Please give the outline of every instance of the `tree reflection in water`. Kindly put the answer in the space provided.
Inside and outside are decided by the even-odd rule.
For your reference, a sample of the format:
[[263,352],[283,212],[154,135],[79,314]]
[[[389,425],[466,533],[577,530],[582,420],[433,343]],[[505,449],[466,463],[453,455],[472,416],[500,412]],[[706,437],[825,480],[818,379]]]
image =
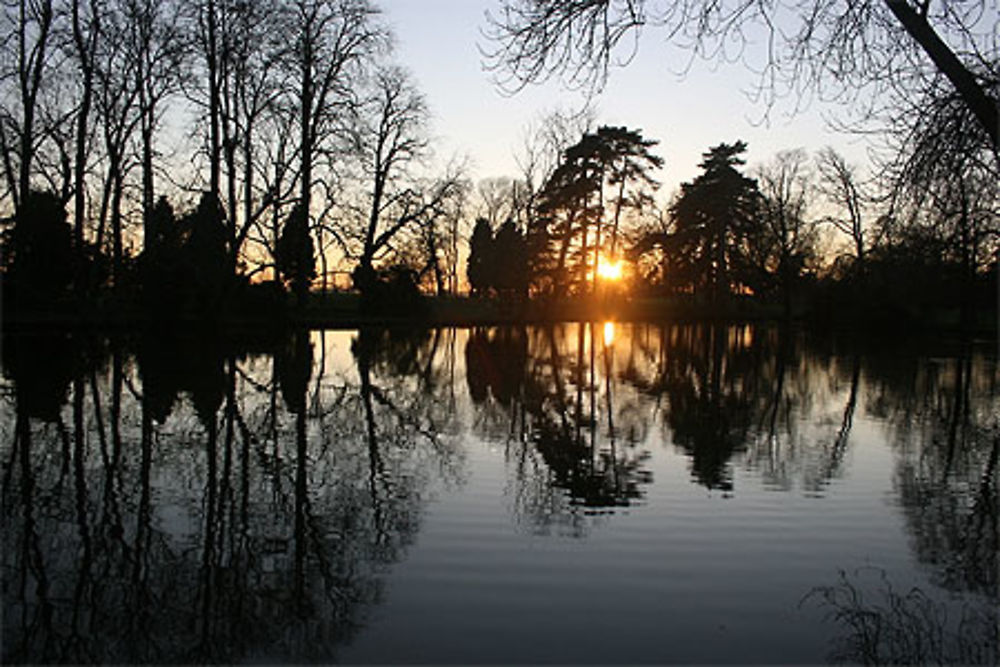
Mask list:
[[3,481],[4,662],[204,662],[333,660],[383,595],[382,572],[405,555],[436,485],[463,483],[469,432],[504,447],[508,497],[518,524],[535,533],[583,536],[615,514],[646,503],[658,451],[681,452],[693,483],[723,495],[738,495],[746,483],[818,497],[849,468],[857,421],[879,424],[893,448],[895,494],[916,556],[938,586],[998,604],[998,378],[996,360],[970,344],[938,351],[824,338],[764,326],[571,324],[557,326],[476,328],[468,331],[363,329],[350,335],[350,345],[326,343],[330,334],[300,331],[265,340],[234,340],[209,331],[147,333],[109,342],[77,334],[6,336],[3,352],[4,390],[0,435]]
[[465,349],[468,390],[477,412],[473,426],[489,439],[504,440],[508,458],[513,464],[512,495],[515,513],[535,531],[567,530],[572,534],[583,534],[587,528],[584,518],[635,504],[642,499],[641,486],[653,481],[644,464],[650,454],[639,446],[644,425],[635,422],[632,406],[615,398],[613,329],[588,323],[546,329],[504,328],[471,330]]
[[[481,329],[470,332],[465,351],[469,395],[478,409],[473,426],[483,437],[517,444],[515,504],[544,532],[549,522],[579,525],[577,514],[610,510],[639,502],[653,475],[646,467],[650,448],[670,442],[688,455],[693,482],[729,495],[733,490],[733,465],[737,459],[760,473],[769,485],[788,490],[798,483],[811,494],[820,494],[829,480],[836,477],[847,446],[860,380],[860,360],[856,354],[848,371],[840,360],[804,353],[802,336],[784,329],[742,326],[678,325],[674,326],[618,325],[609,322],[534,329]],[[817,409],[836,412],[839,429],[816,433]],[[565,506],[549,494],[553,488],[565,492]],[[844,404],[833,401],[849,385]]]
[[190,336],[149,334],[96,356],[82,337],[10,337],[4,371],[12,383],[14,433],[4,433],[4,662],[214,662],[334,659],[337,649],[363,621],[364,609],[381,597],[380,570],[401,557],[417,529],[431,467],[452,472],[461,466],[460,456],[438,432],[436,395],[427,389],[427,376],[397,366],[382,376],[380,358],[399,359],[404,348],[417,359],[433,357],[424,336],[388,342],[366,331],[357,336],[355,352],[358,377],[318,378],[314,349],[317,336],[295,331],[282,340],[235,343],[206,331]]

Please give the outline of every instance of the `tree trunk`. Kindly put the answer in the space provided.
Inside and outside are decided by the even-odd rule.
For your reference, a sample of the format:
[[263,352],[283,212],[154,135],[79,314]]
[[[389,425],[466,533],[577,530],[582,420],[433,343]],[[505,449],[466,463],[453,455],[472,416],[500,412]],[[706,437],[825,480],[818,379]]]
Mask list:
[[[77,119],[74,173],[74,241],[78,252],[82,249],[84,240],[83,230],[85,215],[85,190],[84,186],[88,125],[93,93],[93,64],[92,53],[84,37],[83,30],[80,24],[79,7],[81,0],[74,0],[72,8],[74,40],[82,76],[82,94]],[[96,21],[97,15],[92,12],[92,21]],[[90,30],[94,31],[98,28],[92,23]],[[90,35],[90,40],[96,40],[95,36]]]
[[124,261],[124,255],[122,233],[122,217],[121,206],[124,186],[123,181],[123,175],[119,170],[114,176],[111,211],[111,222],[113,249],[113,281],[116,288],[120,287],[123,276]]
[[142,153],[141,157],[142,169],[142,207],[143,215],[144,247],[148,247],[151,231],[149,227],[151,214],[154,206],[154,195],[153,152],[152,139],[155,110],[151,103],[146,102],[141,111],[141,131]]
[[210,120],[209,155],[210,169],[209,188],[212,193],[217,196],[220,190],[221,153],[220,146],[220,97],[218,73],[219,69],[216,33],[216,6],[214,0],[208,0],[206,14],[207,42],[207,62],[209,82],[209,116]]
[[[312,26],[308,22],[303,28],[301,63],[301,97],[300,101],[301,145],[301,168],[300,201],[308,221],[311,221],[311,203],[313,152],[312,111],[314,92],[313,69],[313,55],[311,37]],[[322,233],[320,229],[317,234],[317,250],[322,258],[324,253],[322,245]],[[326,290],[326,269],[323,265],[322,287],[324,294]]]
[[[34,153],[34,125],[37,97],[40,88],[43,70],[46,59],[46,51],[53,15],[52,0],[46,0],[42,4],[38,30],[38,36],[34,51],[29,58],[26,52],[26,24],[27,18],[24,13],[24,2],[19,3],[21,10],[19,32],[19,75],[23,112],[20,153],[19,184],[19,194],[23,203],[30,191],[31,164]],[[30,58],[32,71],[28,71]]]

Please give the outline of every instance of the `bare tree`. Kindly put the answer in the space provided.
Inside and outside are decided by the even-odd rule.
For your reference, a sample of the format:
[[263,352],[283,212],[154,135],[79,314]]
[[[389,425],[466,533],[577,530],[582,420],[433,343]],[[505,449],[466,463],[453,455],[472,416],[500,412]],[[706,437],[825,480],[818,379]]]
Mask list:
[[80,75],[81,97],[77,113],[73,180],[74,200],[74,214],[73,218],[74,238],[77,248],[81,248],[84,241],[84,234],[86,195],[85,180],[89,138],[91,133],[90,116],[94,93],[95,64],[96,54],[101,35],[100,19],[104,9],[97,0],[90,0],[84,9],[82,0],[72,0],[71,10],[74,53]]
[[154,206],[155,192],[154,172],[155,138],[168,98],[179,91],[184,81],[189,59],[188,43],[182,32],[186,26],[181,14],[179,4],[168,0],[123,0],[122,7],[126,24],[126,38],[131,71],[135,78],[135,89],[141,145],[140,150],[142,209],[144,238],[149,236],[149,218]]
[[[314,168],[319,153],[328,148],[327,144],[343,126],[356,104],[354,86],[361,77],[370,59],[386,43],[386,32],[375,20],[377,12],[368,0],[296,0],[287,10],[287,26],[295,41],[293,67],[297,77],[296,102],[299,112],[300,202],[308,213],[312,215],[312,194],[314,186]],[[327,273],[322,224],[317,229],[324,292],[326,288]]]
[[[261,125],[269,124],[278,137],[287,137],[291,122],[288,103],[289,79],[287,71],[279,65],[288,48],[273,29],[276,24],[271,15],[279,10],[275,1],[257,2],[238,5],[238,33],[243,36],[234,61],[232,92],[234,100],[235,131],[231,178],[235,185],[236,177],[235,155],[237,142],[242,162],[242,221],[237,224],[233,250],[234,257],[239,257],[249,234],[269,208],[278,206],[287,196],[280,188],[273,190],[267,187],[260,193],[256,187],[255,182],[259,170],[266,182],[267,173],[282,173],[290,167],[284,159],[280,165],[273,165],[264,146],[260,145]],[[232,216],[238,215],[234,201]]]
[[764,268],[777,275],[782,291],[787,314],[791,310],[794,285],[815,248],[815,227],[807,217],[807,208],[810,197],[810,175],[808,171],[809,162],[807,153],[801,149],[780,151],[770,163],[757,167],[755,175],[761,196],[760,209],[760,221],[763,227],[758,242],[762,241],[764,246]]
[[416,90],[405,71],[395,67],[380,70],[375,77],[375,89],[355,130],[354,145],[364,166],[365,178],[369,180],[367,214],[362,233],[358,269],[362,285],[375,274],[373,264],[378,254],[399,231],[421,219],[424,206],[407,176],[414,165],[428,156],[428,140],[425,132],[429,114],[423,96]]
[[818,178],[817,189],[832,206],[836,207],[838,213],[825,216],[822,220],[831,225],[840,232],[848,236],[853,246],[855,260],[860,268],[864,263],[866,247],[864,212],[866,199],[860,188],[855,167],[847,162],[842,155],[829,146],[819,152],[816,159]]
[[477,184],[476,191],[478,198],[479,207],[478,217],[484,217],[490,224],[491,228],[496,228],[504,221],[509,218],[514,218],[519,206],[519,183],[508,177],[493,177],[481,179]]
[[37,148],[39,134],[37,124],[38,106],[47,71],[52,65],[56,11],[53,0],[4,0],[1,30],[5,35],[0,42],[4,52],[0,65],[0,78],[5,88],[13,83],[15,94],[9,104],[5,99],[0,120],[0,143],[8,192],[16,210],[31,188],[32,164]]
[[549,180],[561,161],[564,151],[577,141],[579,137],[591,131],[596,124],[596,114],[593,108],[589,106],[577,112],[558,110],[551,111],[525,128],[521,150],[514,156],[521,172],[521,180],[524,190],[518,197],[523,203],[521,212],[525,219],[518,221],[528,225],[537,215],[536,207],[539,194],[544,184]]
[[501,84],[513,90],[560,73],[571,83],[597,90],[606,80],[609,66],[630,60],[642,29],[659,28],[672,43],[688,48],[693,55],[724,61],[745,60],[759,75],[758,95],[769,105],[784,95],[793,94],[877,105],[883,94],[896,90],[913,91],[915,82],[943,75],[996,148],[1000,147],[1000,117],[997,100],[996,38],[997,14],[986,1],[959,3],[924,0],[814,0],[793,4],[738,0],[705,3],[697,0],[503,0],[500,13],[488,15],[488,35],[494,46],[485,53]]
[[101,41],[95,67],[97,80],[95,105],[96,119],[100,126],[103,148],[102,183],[95,244],[103,251],[106,229],[110,223],[112,244],[113,267],[116,273],[121,269],[123,252],[122,233],[122,202],[129,159],[128,146],[139,121],[137,102],[138,94],[138,79],[134,72],[135,62],[130,56],[127,38],[128,23],[123,12],[117,7],[103,16],[103,30],[107,38]]

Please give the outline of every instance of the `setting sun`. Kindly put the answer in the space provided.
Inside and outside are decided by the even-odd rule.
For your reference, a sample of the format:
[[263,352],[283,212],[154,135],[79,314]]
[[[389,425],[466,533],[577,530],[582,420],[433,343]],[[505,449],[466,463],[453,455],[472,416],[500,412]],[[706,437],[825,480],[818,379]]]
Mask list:
[[623,274],[623,264],[622,260],[611,262],[602,256],[598,261],[597,275],[604,280],[615,281],[621,279]]

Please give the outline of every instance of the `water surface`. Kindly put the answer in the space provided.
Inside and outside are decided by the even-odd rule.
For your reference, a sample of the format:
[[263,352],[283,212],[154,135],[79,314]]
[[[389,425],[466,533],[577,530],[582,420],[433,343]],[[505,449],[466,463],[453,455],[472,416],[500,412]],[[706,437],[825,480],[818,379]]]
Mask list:
[[997,662],[999,372],[994,345],[959,340],[863,341],[755,326],[617,324],[608,322],[553,327],[302,332],[260,340],[230,340],[207,334],[135,334],[119,341],[65,334],[6,337],[0,447],[3,464],[3,662],[601,662],[730,662],[919,661]]

